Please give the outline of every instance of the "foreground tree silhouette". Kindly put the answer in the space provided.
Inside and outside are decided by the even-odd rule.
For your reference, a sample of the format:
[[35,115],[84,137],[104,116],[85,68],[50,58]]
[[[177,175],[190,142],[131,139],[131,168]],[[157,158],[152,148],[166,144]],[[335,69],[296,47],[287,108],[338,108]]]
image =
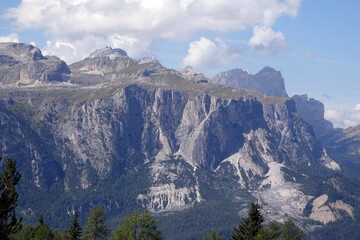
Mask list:
[[252,203],[247,217],[242,219],[244,221],[238,225],[239,226],[234,228],[235,232],[236,233],[232,235],[232,240],[252,240],[259,232],[262,227],[262,223],[264,222],[264,219],[260,211],[260,205],[257,203]]
[[[9,235],[18,231],[21,226],[21,218],[16,218],[15,211],[17,204],[18,194],[16,191],[16,186],[22,176],[17,172],[16,167],[16,160],[7,159],[4,170],[0,178],[0,239],[7,240]],[[1,162],[1,156],[0,159]]]
[[39,219],[39,224],[40,225],[36,226],[31,235],[31,240],[52,240],[54,239],[54,235],[46,222],[43,220],[42,215]]
[[13,234],[11,234],[9,238],[12,240],[30,240],[33,232],[34,231],[34,227],[30,225],[26,225],[28,226],[23,226],[17,233]]
[[261,227],[261,228],[258,233],[254,238],[254,240],[278,240],[282,232],[281,226],[274,222],[271,222],[269,226],[265,227]]
[[82,239],[85,240],[103,240],[107,239],[110,234],[110,232],[107,227],[105,223],[104,211],[103,210],[100,206],[94,206],[91,210],[89,214],[88,220],[86,226],[85,224],[85,229],[83,233]]
[[297,227],[291,219],[288,219],[284,224],[280,238],[280,240],[300,240],[304,238],[304,234],[302,230]]
[[66,230],[65,231],[65,240],[80,240],[81,235],[81,231],[82,232],[78,222],[78,215],[75,211],[75,213],[71,222],[71,226],[70,229]]
[[138,211],[134,211],[123,220],[119,227],[116,231],[114,235],[111,239],[114,240],[161,240],[161,232],[157,228],[157,221],[154,219],[149,211],[140,212]]
[[[225,239],[225,238],[221,236],[220,236],[218,232],[214,230],[211,231],[206,234],[206,239],[203,240],[226,240]],[[198,238],[198,240],[202,240],[204,239],[202,238]]]

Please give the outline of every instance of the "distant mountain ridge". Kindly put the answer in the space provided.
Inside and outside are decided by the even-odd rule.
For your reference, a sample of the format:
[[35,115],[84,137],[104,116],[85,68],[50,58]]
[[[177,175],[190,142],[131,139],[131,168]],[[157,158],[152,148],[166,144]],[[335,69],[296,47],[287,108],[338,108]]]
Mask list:
[[[228,85],[235,88],[252,89],[257,90],[269,96],[282,97],[289,97],[285,89],[285,85],[284,80],[280,72],[270,67],[266,67],[254,75],[250,74],[247,70],[238,69],[234,69],[217,74],[210,80],[214,82]],[[333,127],[332,123],[324,118],[324,105],[319,101],[309,97],[305,94],[301,95],[294,95],[292,98],[295,102],[297,110],[304,120],[310,124],[313,128],[315,135],[319,137],[332,131]]]
[[317,100],[312,98],[307,98],[309,97],[305,94],[301,95],[295,95],[291,98],[294,100],[297,107],[297,110],[304,120],[308,122],[309,124],[313,126],[315,135],[318,137],[320,137],[332,131],[334,128],[332,123],[324,118],[325,109],[324,108],[324,104]]
[[212,78],[212,82],[226,84],[232,87],[237,88],[252,89],[260,91],[269,96],[284,97],[288,97],[288,94],[286,93],[284,80],[280,72],[270,67],[266,67],[254,75],[250,74],[247,70],[238,69],[234,69],[217,74]]

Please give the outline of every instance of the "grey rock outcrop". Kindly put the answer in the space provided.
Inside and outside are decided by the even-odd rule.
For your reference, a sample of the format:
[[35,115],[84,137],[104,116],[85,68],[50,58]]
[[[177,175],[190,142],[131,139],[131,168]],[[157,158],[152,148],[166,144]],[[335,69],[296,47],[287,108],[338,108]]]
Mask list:
[[81,73],[96,74],[103,75],[111,73],[115,73],[120,71],[128,67],[137,63],[136,61],[127,56],[126,52],[120,49],[113,49],[109,47],[105,47],[107,48],[97,50],[88,57],[78,62],[71,64],[70,66],[73,71],[80,71]]
[[349,216],[354,219],[353,208],[353,207],[345,203],[341,200],[337,200],[336,202],[328,202],[328,195],[324,194],[314,200],[312,204],[313,205],[311,215],[310,213],[310,218],[314,220],[319,221],[325,224],[329,223],[330,222],[334,222],[338,219],[342,217],[344,214]]
[[287,93],[286,93],[284,80],[280,72],[270,67],[265,67],[259,72],[254,75],[250,74],[247,70],[235,69],[220,73],[216,75],[212,78],[212,81],[217,83],[226,84],[232,87],[237,88],[241,88],[248,89],[257,90],[269,96],[288,97]]
[[29,44],[17,43],[1,43],[0,46],[0,54],[3,56],[7,56],[12,58],[19,62],[27,62],[32,60],[36,61],[38,60],[42,60],[47,59],[42,55],[41,50]]
[[180,76],[188,80],[199,81],[207,81],[209,80],[204,74],[197,71],[192,67],[190,66],[186,66],[186,67],[178,69],[177,71]]
[[70,67],[73,73],[69,82],[84,85],[93,85],[105,83],[107,81],[114,81],[125,78],[131,79],[163,74],[171,71],[162,66],[158,61],[150,57],[146,57],[138,61],[129,57],[125,51],[121,49],[113,49],[109,47],[97,50],[88,57],[78,62],[71,64]]
[[0,43],[0,84],[5,85],[20,85],[18,84],[26,85],[33,84],[37,82],[65,82],[69,80],[70,71],[65,62],[56,57],[47,56],[43,56],[39,49],[29,44],[15,43]]
[[313,126],[313,129],[316,136],[319,137],[323,136],[323,135],[328,133],[334,129],[332,123],[324,118],[324,104],[316,99],[310,98],[305,94],[301,95],[295,95],[291,98],[295,101],[296,107],[298,112],[304,120],[308,123]]
[[111,49],[113,48],[106,46],[108,47],[102,48],[104,49],[99,49],[94,52],[90,54],[89,58],[107,57],[111,59],[119,58],[128,57],[127,53],[123,50],[118,48],[114,49]]

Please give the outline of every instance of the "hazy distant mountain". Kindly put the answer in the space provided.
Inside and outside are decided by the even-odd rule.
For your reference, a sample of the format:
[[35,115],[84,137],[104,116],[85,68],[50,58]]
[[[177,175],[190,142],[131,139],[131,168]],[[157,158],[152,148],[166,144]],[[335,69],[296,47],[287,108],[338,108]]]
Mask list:
[[350,175],[355,178],[360,179],[359,173],[360,169],[360,125],[354,127],[350,127],[346,129],[337,128],[327,132],[326,134],[322,135],[320,139],[334,158],[338,160],[343,165],[347,175]]
[[305,94],[301,95],[294,95],[292,98],[295,102],[297,110],[304,120],[313,126],[314,132],[317,137],[320,137],[328,133],[334,129],[332,123],[324,118],[324,104],[316,99],[310,98]]
[[[25,85],[21,83],[20,71],[39,64],[47,70],[49,58],[42,56],[40,50],[25,44],[0,44],[2,62],[0,68],[6,76],[0,84],[0,149],[3,156],[16,157],[23,177],[21,183],[19,208],[24,219],[36,221],[40,214],[54,226],[63,228],[69,213],[77,209],[83,218],[90,207],[96,204],[102,205],[107,210],[110,221],[115,222],[135,208],[147,208],[161,219],[161,226],[167,239],[191,239],[213,228],[226,232],[239,222],[239,216],[246,212],[251,201],[259,201],[268,220],[282,221],[290,217],[306,230],[354,217],[353,209],[359,205],[359,194],[354,183],[339,190],[334,181],[343,182],[340,165],[330,157],[314,135],[311,127],[297,114],[294,100],[284,97],[286,92],[277,92],[282,98],[265,96],[257,91],[238,89],[205,81],[200,74],[195,76],[191,69],[177,71],[165,68],[158,61],[151,59],[136,60],[129,58],[123,50],[107,48],[96,51],[87,58],[69,66],[59,60],[55,60],[64,68],[59,68],[53,73],[54,78],[43,78],[41,74],[36,74]],[[283,87],[283,80],[279,72],[267,67],[251,78],[258,83],[272,79]],[[67,76],[57,82],[58,76]]]
[[215,75],[212,79],[213,82],[218,83],[226,84],[232,87],[236,88],[251,89],[260,91],[269,96],[288,97],[287,93],[286,93],[284,80],[280,72],[270,67],[264,67],[261,71],[254,75],[250,74],[247,70],[235,69],[219,73]]
[[[286,97],[288,96],[285,89],[284,79],[281,75],[280,71],[277,71],[270,67],[266,67],[258,73],[254,75],[250,74],[247,70],[235,69],[223,72],[216,75],[212,78],[213,82],[224,84],[235,88],[252,89],[260,91],[269,96]],[[334,129],[332,123],[324,119],[324,105],[319,101],[312,98],[309,99],[305,93],[304,95],[296,95],[292,97],[296,105],[297,111],[306,122],[313,126],[314,133],[319,137]]]

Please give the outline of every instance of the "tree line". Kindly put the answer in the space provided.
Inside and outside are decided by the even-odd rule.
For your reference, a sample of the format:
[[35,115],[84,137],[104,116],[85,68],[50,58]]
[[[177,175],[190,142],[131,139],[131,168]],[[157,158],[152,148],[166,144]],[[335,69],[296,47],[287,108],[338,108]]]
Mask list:
[[161,239],[161,232],[157,229],[156,220],[153,219],[149,211],[140,212],[136,211],[127,216],[112,236],[111,233],[105,222],[104,211],[100,206],[94,206],[90,212],[86,223],[83,230],[79,225],[77,212],[74,214],[69,227],[63,233],[57,230],[53,231],[49,228],[48,224],[40,217],[37,227],[27,225],[17,232],[10,235],[8,239],[13,240],[106,240],[110,238],[112,240],[143,240],[148,239],[154,240]]
[[[78,221],[78,213],[74,213],[68,229],[62,232],[55,230],[53,232],[44,219],[40,217],[36,226],[29,225],[23,226],[22,219],[17,217],[15,211],[17,204],[18,194],[15,189],[22,175],[16,171],[16,160],[11,159],[7,159],[4,169],[0,177],[0,239],[7,240],[109,240],[162,240],[162,233],[157,226],[158,220],[155,220],[149,211],[135,211],[126,216],[112,235],[110,229],[106,226],[104,209],[99,206],[94,206],[90,211],[84,228],[82,229]],[[238,226],[234,227],[234,232],[230,239],[233,240],[300,240],[304,239],[304,233],[295,225],[291,219],[287,220],[283,226],[273,222],[268,225],[264,224],[265,220],[261,213],[259,203],[252,203],[246,217],[242,219]],[[198,240],[223,240],[227,239],[214,230],[208,233],[205,238],[200,237]]]

